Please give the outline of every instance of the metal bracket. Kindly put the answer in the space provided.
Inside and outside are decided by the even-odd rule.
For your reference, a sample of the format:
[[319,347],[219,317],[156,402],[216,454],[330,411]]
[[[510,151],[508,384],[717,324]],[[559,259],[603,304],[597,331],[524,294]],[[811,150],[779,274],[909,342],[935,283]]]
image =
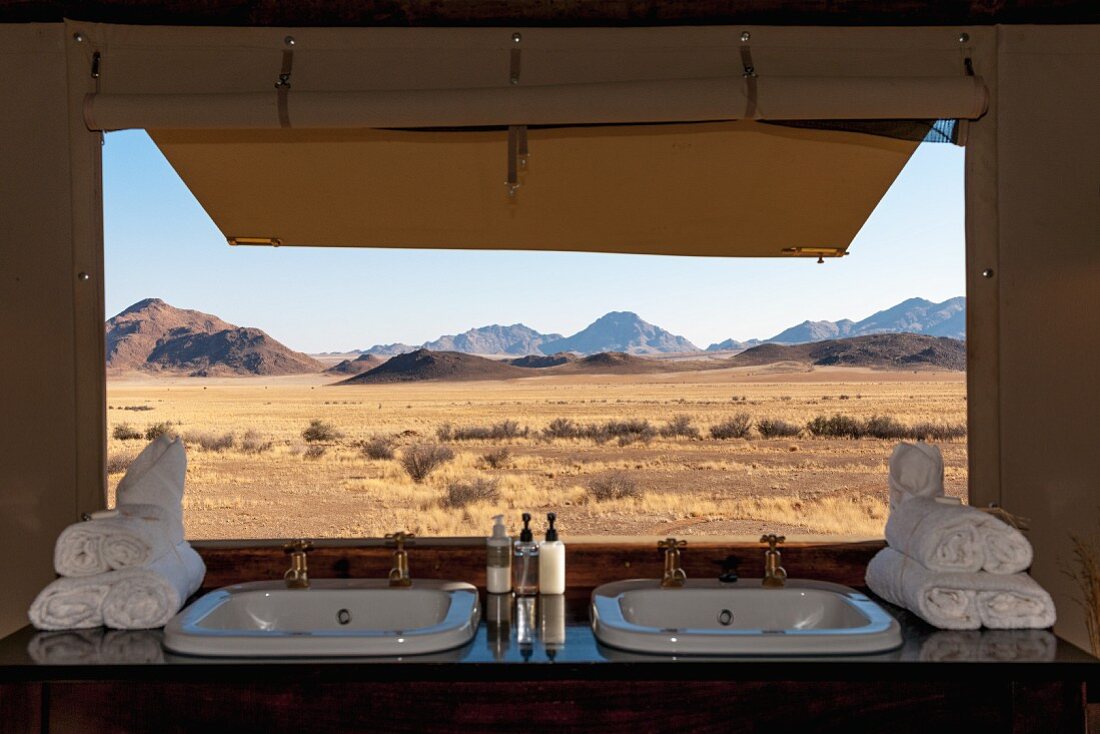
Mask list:
[[521,63],[521,51],[522,35],[518,32],[512,33],[512,46],[510,52],[510,85],[518,85],[520,81]]
[[101,55],[99,51],[95,51],[92,56],[91,70],[90,74],[92,78],[98,80],[100,77],[100,69]]

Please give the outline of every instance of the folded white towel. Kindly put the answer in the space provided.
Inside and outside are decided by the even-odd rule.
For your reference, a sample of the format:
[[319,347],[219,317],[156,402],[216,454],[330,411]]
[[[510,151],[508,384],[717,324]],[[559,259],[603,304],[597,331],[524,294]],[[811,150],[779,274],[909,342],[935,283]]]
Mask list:
[[79,578],[60,578],[48,585],[33,602],[29,612],[31,623],[39,629],[52,630],[88,628],[103,625],[119,629],[142,629],[162,626],[180,609],[188,597],[199,588],[205,573],[205,566],[200,556],[184,541],[146,567],[132,568]]
[[919,660],[936,662],[955,661],[1047,661],[1055,659],[1056,639],[1049,631],[1038,629],[1025,630],[947,631],[936,632],[920,643]]
[[1030,567],[1033,555],[1032,546],[1020,532],[990,514],[968,506],[956,504],[948,505],[925,497],[908,497],[891,510],[885,529],[886,539],[891,548],[918,561],[932,571],[972,573],[981,570],[996,574],[1016,574]]
[[169,521],[182,529],[182,502],[186,470],[186,456],[182,439],[162,435],[147,446],[132,463],[117,487],[117,507],[132,504],[149,504],[161,506],[167,511]]
[[983,517],[978,529],[984,551],[983,570],[996,574],[1014,574],[1025,570],[1030,567],[1033,559],[1033,547],[1018,529],[987,513],[974,510]]
[[27,652],[34,661],[40,664],[62,665],[75,664],[140,664],[162,662],[164,657],[160,633],[149,630],[135,630],[131,631],[109,630],[100,627],[92,629],[37,633],[28,643]]
[[885,528],[885,537],[891,548],[918,561],[930,570],[942,572],[975,572],[981,569],[985,558],[984,548],[978,527],[986,514],[965,506],[942,504],[930,498],[910,496],[891,509]]
[[126,569],[113,572],[118,577],[102,603],[104,625],[116,629],[148,629],[162,626],[178,612],[191,594],[198,589],[205,574],[205,566],[200,556],[186,543],[181,543],[172,551],[162,556],[147,567]]
[[162,506],[147,504],[130,504],[121,506],[110,516],[74,524],[62,531],[55,546],[54,565],[58,575],[75,577],[88,576],[124,568],[147,565],[183,540],[183,528]]
[[890,603],[906,607],[934,626],[946,629],[977,629],[982,626],[1004,629],[1043,628],[1051,627],[1056,619],[1055,607],[1049,594],[1026,574],[1007,574],[935,572],[891,548],[885,548],[872,559],[867,568],[866,581],[872,591]]
[[60,578],[51,583],[42,590],[33,602],[28,613],[29,619],[36,628],[46,630],[81,629],[96,627],[103,624],[102,608],[103,602],[111,588],[112,574],[105,573],[81,578]]
[[921,442],[911,444],[902,442],[896,446],[889,461],[889,505],[892,510],[906,497],[929,497],[942,496],[944,492],[944,468],[942,455],[938,447]]

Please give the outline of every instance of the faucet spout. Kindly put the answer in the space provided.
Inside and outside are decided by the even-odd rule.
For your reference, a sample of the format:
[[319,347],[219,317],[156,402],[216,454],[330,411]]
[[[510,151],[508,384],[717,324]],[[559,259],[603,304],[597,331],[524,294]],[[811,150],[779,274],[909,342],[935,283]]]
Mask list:
[[389,586],[394,587],[410,587],[412,583],[409,570],[408,554],[404,547],[406,543],[412,544],[411,539],[415,537],[413,533],[399,532],[387,534],[384,538],[393,542],[395,549],[393,557],[393,566],[388,574]]
[[310,587],[308,572],[307,554],[314,549],[310,541],[302,539],[284,545],[284,552],[291,557],[291,566],[284,574],[284,578],[287,588],[296,589],[306,589]]
[[776,546],[785,541],[785,537],[774,534],[766,534],[761,537],[760,543],[767,543],[769,547],[765,552],[765,568],[762,586],[766,588],[783,588],[787,577],[787,571],[780,565],[781,555]]
[[681,549],[687,546],[687,542],[670,537],[664,540],[658,541],[658,549],[664,551],[664,568],[660,587],[667,588],[676,588],[683,587],[687,578],[685,571],[681,567]]

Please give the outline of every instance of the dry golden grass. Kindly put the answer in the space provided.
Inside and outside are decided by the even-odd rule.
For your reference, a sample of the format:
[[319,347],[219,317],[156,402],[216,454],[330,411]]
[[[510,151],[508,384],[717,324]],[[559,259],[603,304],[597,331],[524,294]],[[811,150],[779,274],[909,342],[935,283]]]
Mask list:
[[[334,387],[315,377],[111,382],[108,386],[108,429],[125,422],[140,430],[168,420],[181,435],[235,436],[234,448],[217,451],[188,446],[187,529],[190,538],[376,536],[402,528],[425,535],[485,535],[492,515],[504,511],[514,529],[520,511],[558,512],[562,532],[572,535],[747,535],[770,529],[797,534],[881,535],[886,511],[886,464],[893,441],[790,437],[713,440],[707,428],[740,412],[802,424],[819,415],[890,416],[902,422],[965,423],[965,382],[959,373],[904,373],[838,369],[792,372],[756,368],[654,375],[542,377],[508,381]],[[658,430],[677,415],[688,415],[704,439],[656,437],[622,446],[613,440],[600,445],[589,439],[542,440],[537,434],[557,417],[585,424],[628,419],[647,420]],[[526,438],[446,442],[456,455],[418,484],[400,466],[402,451],[416,443],[435,442],[439,425],[487,426],[511,419],[532,432]],[[480,478],[496,481],[499,500],[444,508],[448,484]],[[966,440],[943,443],[949,493],[966,495]],[[588,485],[617,471],[629,476],[638,486],[639,496],[600,501],[591,498]],[[307,444],[301,433],[316,418],[331,424],[343,437]],[[370,459],[360,448],[377,437],[393,442],[394,459]],[[109,440],[111,457],[139,448],[144,441]],[[483,456],[505,445],[511,454],[499,468],[491,468]],[[241,439],[249,431],[253,450],[242,450]],[[325,446],[323,455],[310,457],[310,446]],[[122,473],[108,475],[112,491]]]

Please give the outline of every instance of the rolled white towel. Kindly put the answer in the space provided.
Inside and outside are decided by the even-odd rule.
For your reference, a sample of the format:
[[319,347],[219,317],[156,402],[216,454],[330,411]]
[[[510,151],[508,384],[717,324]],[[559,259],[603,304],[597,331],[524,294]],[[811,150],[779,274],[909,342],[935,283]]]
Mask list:
[[116,629],[146,629],[162,626],[178,612],[191,594],[199,588],[205,573],[205,566],[200,556],[186,543],[180,543],[170,552],[162,556],[147,567],[126,569],[113,572],[112,587],[103,601],[102,610],[104,625]]
[[28,615],[34,627],[45,630],[79,629],[105,625],[118,629],[143,629],[162,626],[180,609],[188,597],[198,589],[205,574],[205,566],[201,558],[188,543],[182,542],[148,566],[114,571],[87,577],[57,579],[46,587],[32,603]]
[[1051,597],[1036,581],[1024,573],[994,575],[979,574],[983,583],[976,589],[977,605],[983,625],[992,629],[1044,629],[1052,626],[1056,620],[1055,608]]
[[885,548],[872,559],[867,568],[866,581],[872,591],[887,601],[907,608],[934,626],[946,629],[977,629],[982,626],[1003,629],[1048,628],[1057,620],[1052,598],[1035,581],[1025,574],[998,575],[980,572],[976,573],[935,572],[891,548]]
[[122,505],[110,516],[74,524],[62,531],[55,545],[54,565],[58,575],[75,577],[88,576],[124,568],[147,565],[183,540],[183,528],[166,509],[157,505],[141,504]]
[[1031,566],[1033,552],[1031,544],[1019,531],[988,513],[960,504],[944,504],[932,498],[909,497],[891,510],[885,529],[885,536],[890,547],[917,560],[932,571],[969,573],[982,570],[995,574],[1016,574]]
[[162,435],[147,446],[132,463],[117,487],[117,503],[119,507],[132,504],[149,504],[161,506],[168,512],[168,519],[182,529],[182,502],[186,470],[186,456],[182,439]]
[[889,461],[889,504],[892,511],[905,497],[929,497],[942,496],[944,492],[944,468],[942,455],[938,447],[921,442],[911,444],[902,442],[896,446]]
[[978,528],[987,516],[978,510],[960,505],[944,505],[931,498],[910,496],[891,509],[885,528],[885,537],[891,548],[918,561],[928,569],[940,572],[975,572],[981,569],[986,555]]
[[46,586],[33,601],[28,613],[29,619],[36,628],[43,630],[59,630],[93,628],[103,624],[102,606],[112,584],[111,572],[94,576],[75,578],[60,578]]
[[978,529],[984,551],[983,570],[996,574],[1015,574],[1030,568],[1033,558],[1033,547],[1018,529],[985,512],[975,511],[983,517]]

